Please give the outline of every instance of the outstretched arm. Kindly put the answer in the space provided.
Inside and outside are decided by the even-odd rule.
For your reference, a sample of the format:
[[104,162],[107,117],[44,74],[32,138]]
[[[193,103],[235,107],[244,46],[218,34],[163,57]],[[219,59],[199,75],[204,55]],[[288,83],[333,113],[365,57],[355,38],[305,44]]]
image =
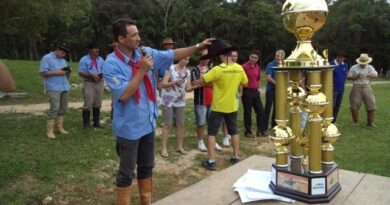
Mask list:
[[0,62],[0,91],[7,92],[11,92],[15,89],[15,85],[14,80],[11,74],[5,64],[1,61]]
[[211,44],[211,41],[215,40],[215,38],[207,38],[209,39],[205,39],[204,41],[193,46],[183,48],[179,48],[174,50],[174,58],[175,60],[179,60],[191,55],[197,51],[202,50],[206,48],[206,46]]

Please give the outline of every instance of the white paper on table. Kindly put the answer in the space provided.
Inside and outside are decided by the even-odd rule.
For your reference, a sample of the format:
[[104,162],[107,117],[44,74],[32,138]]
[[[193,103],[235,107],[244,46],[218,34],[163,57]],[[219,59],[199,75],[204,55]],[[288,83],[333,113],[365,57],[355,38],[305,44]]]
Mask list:
[[233,186],[235,188],[234,190],[238,192],[241,200],[244,203],[261,200],[278,200],[286,202],[294,203],[296,201],[282,196],[275,195],[269,187],[271,179],[271,172],[252,170],[249,169],[246,174],[245,174],[236,181]]

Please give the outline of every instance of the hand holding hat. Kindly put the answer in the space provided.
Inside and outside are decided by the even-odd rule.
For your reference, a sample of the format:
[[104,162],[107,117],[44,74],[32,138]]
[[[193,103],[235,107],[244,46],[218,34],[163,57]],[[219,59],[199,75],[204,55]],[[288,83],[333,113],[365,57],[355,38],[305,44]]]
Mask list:
[[209,46],[206,46],[208,50],[208,54],[200,57],[200,60],[203,60],[218,56],[219,55],[223,54],[236,50],[236,48],[225,42],[221,39],[207,39],[201,43],[205,43],[205,41],[210,40],[206,43],[210,43]]

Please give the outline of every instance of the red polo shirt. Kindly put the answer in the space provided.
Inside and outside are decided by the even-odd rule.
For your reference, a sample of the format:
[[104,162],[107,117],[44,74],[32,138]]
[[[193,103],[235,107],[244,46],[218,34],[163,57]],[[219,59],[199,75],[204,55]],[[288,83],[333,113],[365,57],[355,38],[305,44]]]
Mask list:
[[248,78],[248,85],[246,88],[254,89],[258,89],[259,87],[259,81],[261,77],[260,67],[256,64],[251,64],[249,61],[244,64],[243,65],[244,70]]

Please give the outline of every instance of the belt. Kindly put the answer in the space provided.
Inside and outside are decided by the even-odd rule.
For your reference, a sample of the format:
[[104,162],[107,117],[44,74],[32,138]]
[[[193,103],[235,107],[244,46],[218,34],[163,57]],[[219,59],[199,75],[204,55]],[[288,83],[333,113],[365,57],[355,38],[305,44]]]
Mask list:
[[256,88],[247,88],[245,87],[242,89],[247,90],[259,90]]
[[353,87],[360,88],[365,88],[370,87],[370,84],[353,84]]

